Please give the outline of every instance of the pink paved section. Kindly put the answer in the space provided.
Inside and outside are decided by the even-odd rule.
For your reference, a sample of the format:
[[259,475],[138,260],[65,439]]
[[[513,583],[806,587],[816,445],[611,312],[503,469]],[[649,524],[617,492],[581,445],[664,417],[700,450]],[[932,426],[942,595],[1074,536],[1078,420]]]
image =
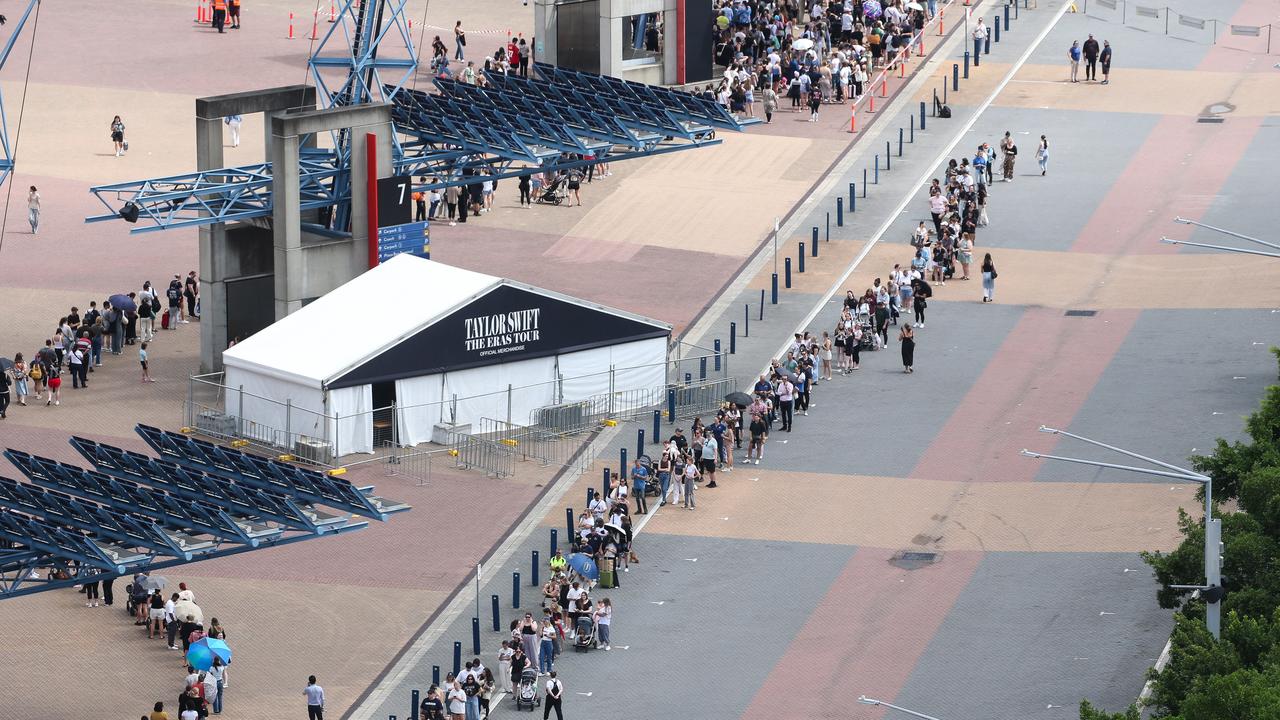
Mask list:
[[1036,476],[1040,462],[1018,455],[1021,449],[1033,445],[1042,449],[1045,444],[1037,429],[1041,424],[1066,428],[1082,406],[1131,329],[1139,313],[1133,310],[1103,311],[1093,318],[1067,317],[1058,309],[1030,308],[1023,315],[914,469],[911,477],[939,480],[970,481],[1031,481]]
[[[1201,124],[1191,117],[1165,116],[1156,125],[1115,182],[1072,247],[1077,252],[1111,254],[1176,253],[1176,246],[1158,243],[1161,235],[1176,239],[1189,239],[1192,227],[1174,223],[1176,215],[1198,220],[1211,204],[1248,148],[1260,126],[1261,118],[1229,118],[1222,124]],[[1133,208],[1152,208],[1147,212],[1137,212]]]
[[858,694],[891,698],[897,695],[980,562],[982,552],[951,552],[938,564],[909,572],[888,564],[893,550],[860,547],[836,578],[743,713],[743,720],[772,720],[776,718],[879,718],[883,710],[853,703]]

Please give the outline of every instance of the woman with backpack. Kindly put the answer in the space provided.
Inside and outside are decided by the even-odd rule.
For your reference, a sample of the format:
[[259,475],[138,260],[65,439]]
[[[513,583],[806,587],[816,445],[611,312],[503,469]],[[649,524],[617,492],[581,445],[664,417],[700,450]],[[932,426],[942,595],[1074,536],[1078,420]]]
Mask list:
[[125,125],[119,115],[115,115],[110,125],[110,132],[115,151],[115,156],[119,157],[123,155],[127,148],[125,143],[124,136]]

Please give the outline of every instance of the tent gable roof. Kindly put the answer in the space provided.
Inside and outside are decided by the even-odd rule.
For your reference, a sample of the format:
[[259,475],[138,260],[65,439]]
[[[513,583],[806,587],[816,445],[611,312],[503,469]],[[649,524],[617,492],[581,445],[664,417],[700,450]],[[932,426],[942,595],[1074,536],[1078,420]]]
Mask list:
[[385,351],[372,356],[330,383],[329,387],[343,387],[432,374],[444,371],[522,360],[669,335],[670,326],[657,321],[533,287],[503,280],[408,336]]

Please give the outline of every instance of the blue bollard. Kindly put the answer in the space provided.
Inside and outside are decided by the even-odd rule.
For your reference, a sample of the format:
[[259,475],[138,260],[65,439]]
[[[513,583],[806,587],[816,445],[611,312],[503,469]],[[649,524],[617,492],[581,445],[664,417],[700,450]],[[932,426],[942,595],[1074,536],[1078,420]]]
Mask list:
[[729,347],[729,354],[736,354],[736,345],[737,327],[736,322],[731,321],[730,324]]
[[540,584],[539,580],[540,568],[540,555],[538,550],[531,550],[531,587],[538,587]]
[[602,498],[607,498],[609,494],[610,477],[611,473],[609,468],[603,468],[602,490],[600,494]]
[[441,678],[441,669],[439,665],[432,665],[432,684],[438,687],[440,686]]
[[891,169],[891,159],[892,155],[891,150],[891,141],[886,141],[885,159],[886,159],[885,169],[888,171]]
[[1003,9],[1004,23],[1004,29],[1006,32],[1009,30],[1010,10],[1010,6],[1006,3]]
[[668,420],[669,424],[674,424],[676,419],[676,393],[674,387],[668,390],[667,404],[668,410]]
[[[952,91],[958,91],[958,87],[960,74],[959,64],[953,64]],[[966,60],[965,64],[966,70],[965,77],[968,77],[967,69],[968,65],[968,54],[966,50],[965,58]],[[944,93],[943,104],[947,105],[946,96],[946,88],[944,84]]]
[[1000,40],[1001,30],[1000,16],[996,15],[994,18],[993,29],[994,27],[994,40],[997,44]]
[[792,261],[790,257],[784,259],[784,270],[785,288],[789,290],[792,286]]
[[685,384],[688,385],[692,383],[692,373],[685,372]]
[[898,145],[898,156],[901,157],[903,153],[904,132],[904,128],[899,128]]
[[411,697],[410,720],[418,720],[419,715],[420,693],[418,689],[411,690]]
[[566,508],[566,523],[567,537],[572,544],[572,539],[575,534],[575,521],[573,509],[573,508]]
[[720,372],[721,368],[721,340],[717,338],[713,342],[714,354],[714,372]]
[[498,594],[491,594],[491,604],[492,628],[494,632],[501,632],[500,613],[500,600]]
[[707,359],[705,355],[699,358],[700,361],[699,366],[699,380],[701,381],[706,379],[707,369]]
[[749,337],[749,319],[750,315],[749,310],[749,304],[744,304],[744,328],[743,337]]
[[[926,130],[926,102],[921,100],[919,110],[919,126],[921,131]],[[936,98],[936,89],[933,96]]]
[[805,244],[803,241],[799,243],[798,266],[798,273],[805,273],[805,263],[806,249]]
[[849,207],[850,213],[856,212],[856,183],[850,182],[849,186],[850,188],[850,202]]
[[645,438],[645,432],[644,428],[637,428],[637,448],[636,457],[638,458],[644,454]]
[[864,199],[867,197],[868,185],[867,178],[868,172],[865,167],[863,171],[862,196]]
[[455,641],[453,648],[453,667],[452,671],[455,678],[459,674],[461,667],[461,659],[462,643],[459,641]]
[[[776,272],[772,274],[771,283],[771,300],[770,304],[774,305],[778,304],[778,276]],[[763,321],[764,299],[764,291],[762,288],[759,319]]]
[[913,144],[914,140],[915,127],[916,123],[914,113],[909,116],[909,128],[910,126],[909,142]]
[[824,237],[825,241],[829,242],[830,238],[830,212],[827,212],[825,218],[825,232]]
[[879,180],[879,176],[880,164],[879,162],[880,156],[877,154],[874,159],[874,183],[878,185]]
[[989,35],[985,40],[984,47],[984,54],[990,54],[991,46],[991,39]]
[[818,257],[818,226],[812,227],[811,240],[811,252],[813,257]]
[[472,622],[472,641],[473,655],[477,656],[481,653],[480,632],[480,622],[479,618],[473,617]]
[[[512,579],[512,605],[513,609],[518,609],[520,606],[520,575],[518,571],[514,571]],[[455,668],[457,664],[455,660]]]
[[[619,478],[620,482],[624,482],[627,475],[627,471],[629,467],[627,460],[627,448],[623,446],[620,450],[620,467]],[[609,495],[606,492],[606,497]]]
[[[969,79],[969,71],[970,55],[968,51],[964,52],[964,71],[963,75],[964,79]],[[958,87],[953,87],[953,90],[958,90]]]
[[652,442],[656,444],[660,443],[659,436],[660,438],[661,414],[662,414],[660,410],[654,410],[653,414],[652,433]]
[[558,549],[558,530],[555,528],[551,528],[550,533],[549,552],[553,557]]
[[[844,198],[837,198],[836,202],[837,220],[837,227],[843,227],[843,214],[844,216],[843,207]],[[850,193],[852,196],[852,186],[851,184]]]

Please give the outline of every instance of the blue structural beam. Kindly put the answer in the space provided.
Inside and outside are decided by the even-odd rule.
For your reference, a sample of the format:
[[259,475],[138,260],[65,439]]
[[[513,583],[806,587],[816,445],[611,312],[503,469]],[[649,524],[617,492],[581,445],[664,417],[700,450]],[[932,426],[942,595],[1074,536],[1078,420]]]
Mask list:
[[[7,180],[14,167],[14,160],[13,149],[10,144],[7,128],[7,117],[3,109],[3,99],[0,95],[0,187]],[[32,13],[38,6],[40,0],[29,0],[25,9],[17,22],[10,25],[11,31],[0,52],[0,69],[4,68],[21,33]]]
[[410,509],[410,505],[367,494],[344,479],[217,445],[180,434],[140,424],[135,429],[143,439],[163,457],[184,466],[227,477],[260,489],[277,491],[304,502],[317,504],[382,521],[390,514]]

